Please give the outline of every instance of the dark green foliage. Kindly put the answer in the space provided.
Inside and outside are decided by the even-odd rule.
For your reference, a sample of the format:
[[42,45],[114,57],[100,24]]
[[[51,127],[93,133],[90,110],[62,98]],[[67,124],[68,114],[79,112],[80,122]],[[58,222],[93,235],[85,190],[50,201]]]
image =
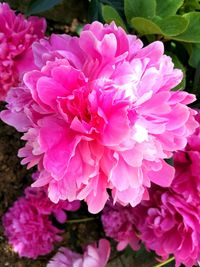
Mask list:
[[[113,17],[113,11],[116,15],[117,14],[125,20],[124,9],[124,0],[113,0],[115,1],[109,0],[91,0],[89,5],[88,20],[90,23],[97,20],[102,22],[104,21],[103,17],[102,12],[104,13],[109,15],[109,17],[107,17],[106,21],[109,22],[112,17],[114,18],[112,20],[116,20],[116,16],[115,16]],[[110,9],[107,11],[102,11],[102,3],[104,7],[108,7]],[[121,24],[120,26],[122,26]],[[120,19],[122,20],[121,18]]]
[[55,6],[56,5],[62,2],[62,0],[32,0],[29,4],[27,10],[27,15],[37,14],[48,10]]
[[97,20],[98,21],[103,22],[102,12],[101,8],[101,4],[99,0],[91,0],[89,6],[88,18],[88,22],[92,23],[92,22]]

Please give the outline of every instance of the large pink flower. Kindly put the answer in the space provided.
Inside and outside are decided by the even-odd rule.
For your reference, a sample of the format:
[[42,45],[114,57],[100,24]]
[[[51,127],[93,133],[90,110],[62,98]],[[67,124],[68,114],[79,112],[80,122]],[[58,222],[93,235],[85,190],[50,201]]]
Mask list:
[[100,241],[99,239],[99,243],[98,248],[95,244],[91,245],[88,245],[83,255],[74,252],[66,248],[62,247],[59,251],[48,264],[47,267],[99,267],[105,267],[108,261],[110,253],[110,246],[109,242],[105,239],[101,239]]
[[177,194],[171,190],[165,191],[160,188],[155,188],[155,190],[151,192],[151,200],[143,203],[134,209],[134,213],[138,219],[137,227],[140,232],[140,237],[147,249],[154,251],[165,260],[172,254],[174,255],[176,262],[176,267],[180,266],[182,262],[187,267],[191,267],[196,264],[200,259],[200,210],[199,206],[191,203],[187,203],[182,195]]
[[19,82],[23,74],[26,70],[30,70],[34,65],[33,57],[30,46],[36,40],[40,38],[44,37],[44,33],[46,28],[45,20],[35,17],[31,17],[26,20],[22,14],[16,15],[13,10],[11,10],[8,4],[4,3],[0,3],[0,100],[4,100],[8,90],[13,86],[16,86]]
[[174,169],[163,160],[172,156],[172,152],[184,148],[187,136],[193,133],[197,125],[193,117],[196,112],[185,106],[196,99],[193,95],[180,91],[169,91],[183,79],[181,71],[173,68],[173,64],[170,57],[163,55],[163,43],[155,42],[144,48],[142,42],[134,36],[128,35],[113,23],[105,26],[98,22],[94,22],[90,25],[86,25],[79,38],[65,35],[52,35],[49,40],[43,40],[33,45],[35,62],[39,70],[34,70],[24,75],[24,85],[10,92],[7,98],[8,110],[2,112],[1,117],[4,121],[20,130],[25,132],[23,139],[27,141],[26,146],[19,151],[19,156],[24,157],[23,163],[28,163],[30,167],[37,164],[41,174],[33,186],[48,185],[49,198],[54,202],[67,199],[71,201],[86,199],[90,212],[95,213],[101,211],[108,198],[107,189],[111,189],[113,200],[124,205],[136,206],[143,199],[149,198],[147,188],[151,186],[151,182],[164,186],[170,185],[174,175]]

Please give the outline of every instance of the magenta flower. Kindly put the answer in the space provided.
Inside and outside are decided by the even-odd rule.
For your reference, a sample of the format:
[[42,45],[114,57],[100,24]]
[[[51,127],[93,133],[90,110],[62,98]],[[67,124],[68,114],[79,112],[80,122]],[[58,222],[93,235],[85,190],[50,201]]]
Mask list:
[[166,191],[156,188],[152,193],[151,201],[144,202],[133,210],[138,218],[137,227],[140,232],[140,237],[147,249],[155,251],[164,261],[168,258],[170,254],[174,255],[177,267],[183,264],[187,267],[191,267],[197,264],[197,262],[200,258],[200,211],[199,206],[185,201],[184,197],[170,190]]
[[36,40],[40,38],[44,37],[44,33],[46,28],[46,24],[45,20],[35,17],[30,17],[29,19],[25,19],[23,15],[21,14],[16,15],[13,10],[12,11],[7,3],[0,3],[0,100],[4,100],[6,95],[8,91],[12,86],[15,86],[19,83],[23,73],[28,70],[32,69],[34,65],[33,57],[30,46]]
[[196,112],[185,106],[195,100],[195,96],[181,91],[169,91],[181,81],[182,77],[181,71],[173,68],[171,58],[163,54],[163,43],[155,42],[144,48],[142,42],[134,36],[128,35],[113,23],[103,26],[100,22],[95,22],[90,25],[86,25],[79,38],[65,35],[52,35],[49,40],[43,40],[33,44],[33,51],[36,65],[40,69],[28,72],[24,76],[24,85],[10,92],[6,100],[8,110],[1,112],[1,119],[20,130],[25,132],[23,139],[27,141],[25,147],[19,151],[19,156],[24,158],[22,163],[31,167],[37,163],[40,175],[33,185],[38,187],[47,185],[50,199],[55,203],[61,200],[86,200],[90,213],[96,213],[102,210],[109,196],[106,189],[111,189],[113,200],[123,205],[135,206],[143,200],[148,198],[148,189],[152,182],[165,187],[170,185],[174,175],[174,169],[163,160],[172,156],[172,152],[184,148],[188,136],[193,133],[197,125],[193,117]]
[[70,250],[66,248],[62,247],[59,251],[48,264],[47,267],[99,267],[105,267],[108,261],[110,253],[110,246],[109,242],[105,239],[101,239],[100,241],[99,239],[99,244],[97,248],[95,244],[91,245],[88,245],[83,255],[73,252]]
[[14,204],[3,217],[3,225],[5,229],[5,235],[7,236],[9,243],[13,248],[14,251],[18,253],[20,257],[24,257],[23,256],[34,259],[41,255],[44,255],[51,252],[53,248],[54,243],[62,240],[60,235],[61,231],[53,225],[49,218],[49,215],[42,213],[40,213],[36,206],[24,197],[20,197]]
[[40,255],[45,255],[53,250],[53,244],[58,241],[62,239],[59,235],[62,231],[53,226],[49,216],[53,214],[60,223],[64,223],[67,219],[67,215],[65,211],[75,211],[81,206],[79,201],[70,202],[66,201],[60,201],[56,204],[51,202],[47,195],[47,191],[43,188],[34,188],[28,187],[25,191],[25,196],[18,199],[14,204],[3,217],[3,224],[5,229],[5,233],[8,238],[9,242],[15,251],[21,256],[29,257],[34,259]]
[[117,248],[118,250],[122,250],[128,245],[130,245],[133,250],[138,250],[139,248],[139,240],[140,240],[136,235],[134,229],[135,219],[134,208],[130,207],[125,207],[116,204],[115,206],[110,203],[107,203],[103,210],[103,215],[102,213],[101,219],[106,236],[107,236],[114,239],[114,240],[118,242]]

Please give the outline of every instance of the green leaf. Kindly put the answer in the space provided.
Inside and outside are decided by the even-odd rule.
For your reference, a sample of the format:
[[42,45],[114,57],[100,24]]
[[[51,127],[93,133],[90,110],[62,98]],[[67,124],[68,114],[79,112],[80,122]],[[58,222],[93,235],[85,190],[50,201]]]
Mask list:
[[116,25],[120,26],[126,30],[126,27],[122,19],[119,14],[115,9],[110,6],[106,5],[104,6],[103,4],[102,9],[102,14],[105,21],[105,22],[109,23],[113,21],[115,21]]
[[192,50],[189,61],[190,66],[195,67],[193,68],[197,68],[198,64],[199,66],[200,60],[200,44],[192,44]]
[[169,16],[165,18],[162,19],[158,17],[153,18],[153,22],[155,22],[160,28],[163,35],[168,36],[174,36],[178,35],[186,30],[186,29],[188,25],[188,20],[183,17],[178,15],[173,15],[175,16]]
[[158,17],[154,17],[153,19],[149,19],[138,17],[132,19],[131,22],[132,26],[142,35],[147,34],[160,34],[166,37],[175,36],[179,34],[185,30],[187,26],[188,23],[186,19],[181,16],[175,15],[176,16],[172,16],[165,18],[162,19]]
[[182,44],[185,49],[190,56],[192,52],[192,43],[185,43],[183,42]]
[[200,12],[189,12],[191,13],[184,14],[183,17],[188,20],[189,23],[188,26],[184,32],[174,38],[174,39],[179,41],[188,42],[199,43],[200,41]]
[[124,8],[124,1],[122,0],[100,0],[100,1],[102,4],[111,6],[119,13],[123,12]]
[[127,21],[126,20],[124,12],[124,0],[99,0],[100,2],[101,3],[105,5],[111,6],[112,7],[116,10],[120,17],[123,21]]
[[128,22],[130,22],[132,18],[136,17],[140,17],[149,18],[154,17],[156,12],[156,0],[125,0],[124,3],[125,14]]
[[171,57],[174,64],[175,68],[181,69],[183,73],[183,78],[181,82],[174,88],[171,90],[175,91],[180,90],[184,90],[186,85],[186,70],[184,66],[176,55],[170,52],[166,52],[167,55]]
[[161,17],[165,17],[173,15],[175,15],[178,9],[183,5],[184,1],[185,0],[156,0],[156,15],[157,15]]
[[26,14],[29,15],[33,14],[37,14],[45,11],[50,9],[56,5],[62,2],[62,0],[32,0],[28,6]]
[[131,24],[137,31],[138,32],[142,35],[155,34],[162,34],[160,27],[153,22],[152,20],[140,17],[136,17],[131,20]]

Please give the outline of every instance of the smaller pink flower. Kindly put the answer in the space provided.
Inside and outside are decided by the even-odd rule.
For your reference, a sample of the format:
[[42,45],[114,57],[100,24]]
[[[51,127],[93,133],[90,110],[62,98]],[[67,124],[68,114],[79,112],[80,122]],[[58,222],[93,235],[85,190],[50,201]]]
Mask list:
[[60,235],[61,231],[53,225],[49,218],[49,216],[45,214],[39,212],[33,203],[31,203],[24,197],[20,197],[14,204],[3,217],[3,225],[5,229],[5,234],[7,237],[10,245],[13,247],[14,251],[18,253],[20,257],[26,257],[34,259],[41,255],[44,255],[51,252],[53,248],[54,243],[61,241],[62,239]]
[[16,86],[20,81],[22,76],[25,71],[31,70],[34,65],[32,50],[31,46],[33,42],[43,37],[46,29],[46,21],[42,18],[34,17],[30,17],[26,20],[22,14],[16,15],[14,11],[10,9],[9,5],[6,3],[0,3],[0,100],[4,100],[8,91],[12,86]]
[[108,261],[110,253],[110,246],[109,242],[105,239],[104,239],[99,240],[98,248],[95,244],[91,245],[88,245],[83,255],[73,252],[67,248],[61,247],[59,251],[52,259],[48,264],[47,267],[99,267],[105,267]]
[[[67,201],[60,201],[56,204],[50,201],[48,197],[47,191],[45,187],[41,188],[33,188],[29,187],[25,189],[25,196],[18,199],[14,204],[3,217],[3,224],[5,229],[5,233],[8,238],[9,242],[13,248],[19,255],[34,259],[41,255],[44,255],[52,251],[54,243],[62,240],[61,236],[58,235],[63,232],[56,228],[52,223],[49,216],[53,214],[59,223],[63,223],[66,221],[67,217],[66,211],[74,211],[80,208],[80,201],[69,202]],[[39,175],[36,172],[34,175],[35,176]]]
[[124,207],[120,205],[116,204],[115,206],[108,202],[103,210],[103,213],[101,217],[102,222],[104,230],[107,236],[112,238],[118,242],[117,249],[118,250],[123,250],[127,245],[131,246],[133,250],[138,250],[139,248],[139,239],[136,235],[134,229],[134,217],[133,208],[129,206],[128,207]]
[[187,203],[182,195],[177,194],[171,190],[165,190],[155,187],[151,194],[151,199],[148,201],[144,201],[133,210],[137,217],[137,227],[140,233],[140,237],[148,250],[154,250],[157,255],[161,256],[164,261],[172,254],[174,255],[176,263],[176,267],[178,267],[182,264],[187,267],[191,267],[197,264],[200,259],[200,208],[192,203]]

